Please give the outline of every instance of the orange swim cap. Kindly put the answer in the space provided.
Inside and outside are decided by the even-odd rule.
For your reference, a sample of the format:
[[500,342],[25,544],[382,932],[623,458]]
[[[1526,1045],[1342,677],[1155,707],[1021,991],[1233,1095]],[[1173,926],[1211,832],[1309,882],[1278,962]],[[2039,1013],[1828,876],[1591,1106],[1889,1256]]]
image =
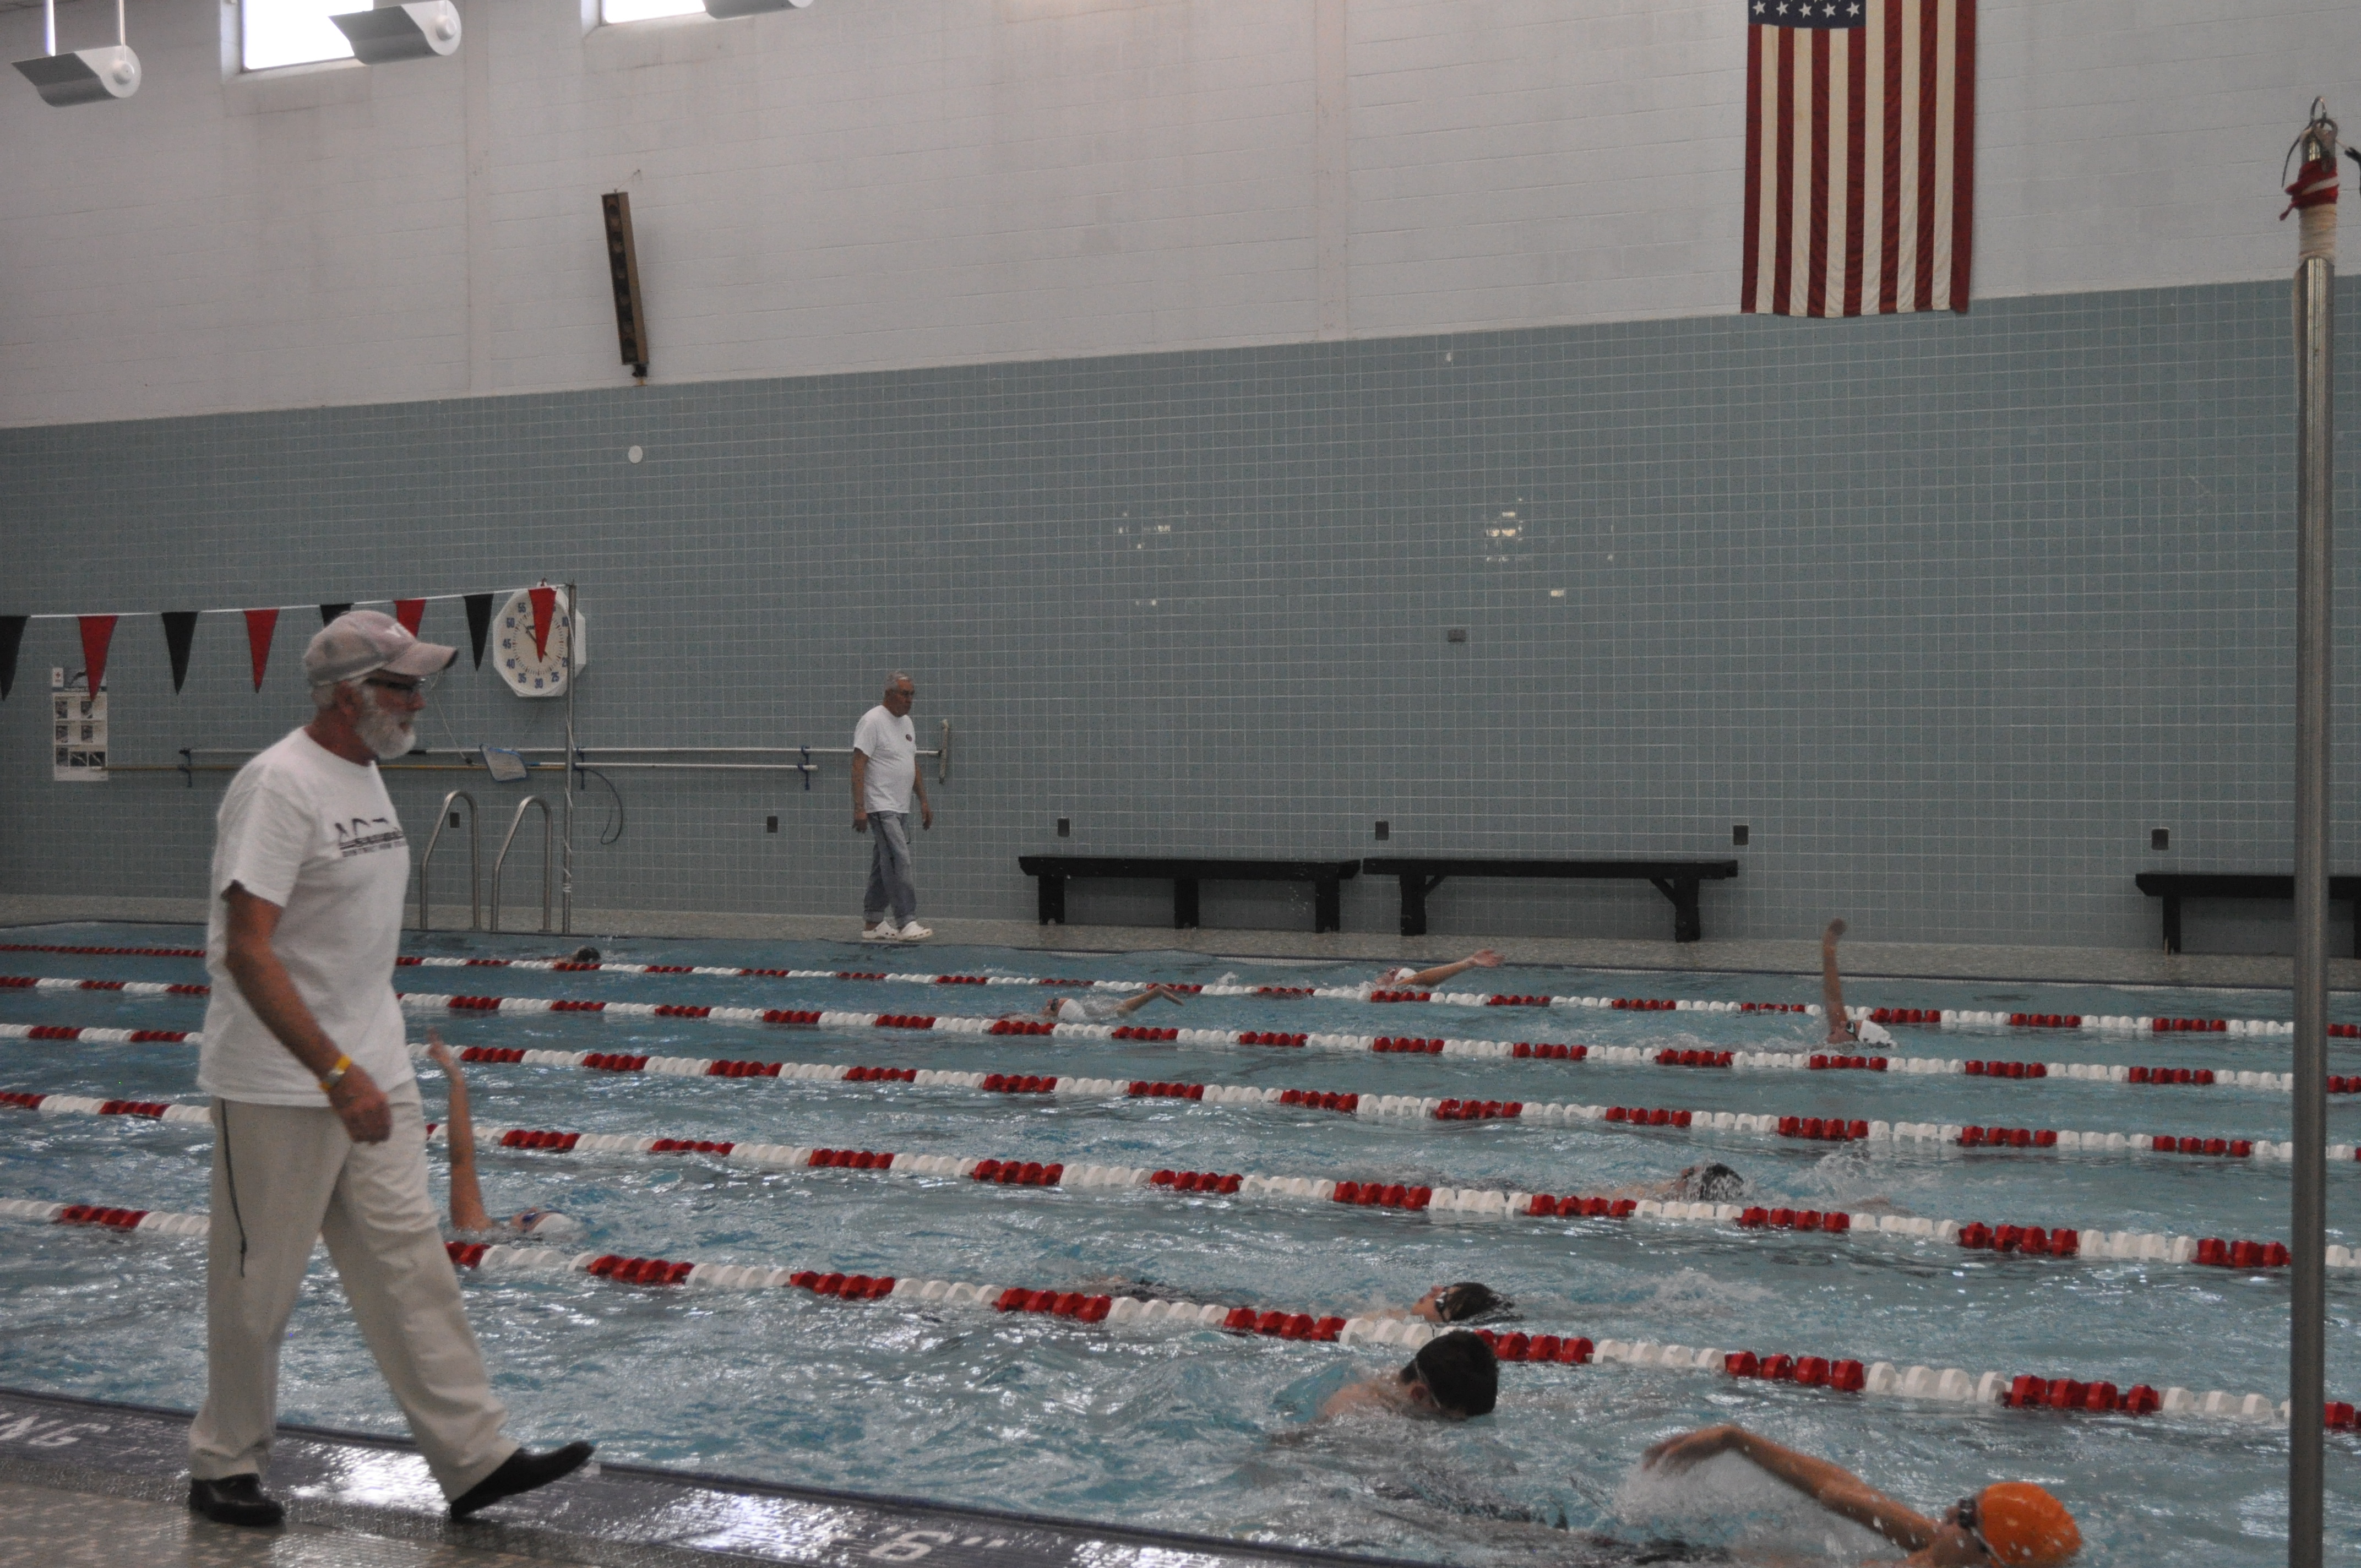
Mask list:
[[1988,1486],[1978,1497],[1976,1531],[1997,1562],[2010,1568],[2054,1568],[2074,1556],[2082,1542],[2073,1517],[2059,1501],[2039,1486],[2024,1482],[2005,1482]]

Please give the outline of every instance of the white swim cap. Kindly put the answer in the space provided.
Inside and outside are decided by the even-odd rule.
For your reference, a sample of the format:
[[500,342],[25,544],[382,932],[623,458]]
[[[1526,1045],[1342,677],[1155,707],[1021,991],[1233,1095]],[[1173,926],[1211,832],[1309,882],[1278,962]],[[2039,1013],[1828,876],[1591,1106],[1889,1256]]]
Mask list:
[[519,1216],[521,1227],[526,1234],[542,1236],[565,1236],[581,1234],[585,1227],[578,1222],[555,1210],[527,1211]]

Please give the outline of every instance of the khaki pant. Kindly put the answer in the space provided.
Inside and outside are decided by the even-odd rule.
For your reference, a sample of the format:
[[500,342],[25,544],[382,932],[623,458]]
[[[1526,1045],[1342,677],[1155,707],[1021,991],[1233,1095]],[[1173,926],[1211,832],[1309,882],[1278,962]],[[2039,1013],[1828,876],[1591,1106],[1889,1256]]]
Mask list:
[[518,1447],[500,1431],[506,1409],[491,1392],[429,1193],[421,1102],[414,1084],[392,1092],[392,1135],[383,1145],[357,1145],[332,1111],[214,1100],[215,1129],[207,1283],[208,1395],[191,1431],[191,1474],[201,1480],[263,1473],[275,1427],[279,1352],[316,1239],[324,1240],[358,1325],[435,1479],[454,1497],[487,1476]]

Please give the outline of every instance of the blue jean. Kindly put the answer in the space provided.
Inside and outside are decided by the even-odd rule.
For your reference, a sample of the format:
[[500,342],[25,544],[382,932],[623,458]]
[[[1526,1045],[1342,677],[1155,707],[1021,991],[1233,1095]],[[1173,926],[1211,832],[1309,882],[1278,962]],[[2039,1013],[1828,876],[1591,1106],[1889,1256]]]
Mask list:
[[889,904],[897,925],[908,925],[917,915],[917,894],[912,874],[906,813],[873,811],[867,814],[873,846],[872,862],[863,902],[863,922],[873,925],[882,919]]

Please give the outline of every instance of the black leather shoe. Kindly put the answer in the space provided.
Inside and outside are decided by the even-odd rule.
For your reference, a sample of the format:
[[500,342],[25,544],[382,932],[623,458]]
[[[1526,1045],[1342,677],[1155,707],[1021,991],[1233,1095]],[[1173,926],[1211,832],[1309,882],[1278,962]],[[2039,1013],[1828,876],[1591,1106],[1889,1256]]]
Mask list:
[[577,1442],[544,1453],[533,1454],[520,1448],[483,1480],[449,1504],[450,1517],[462,1519],[500,1500],[544,1486],[575,1471],[589,1459],[595,1448],[590,1442]]
[[263,1494],[258,1475],[243,1474],[214,1480],[191,1478],[189,1508],[214,1522],[234,1526],[269,1528],[282,1524],[285,1513],[283,1504]]

